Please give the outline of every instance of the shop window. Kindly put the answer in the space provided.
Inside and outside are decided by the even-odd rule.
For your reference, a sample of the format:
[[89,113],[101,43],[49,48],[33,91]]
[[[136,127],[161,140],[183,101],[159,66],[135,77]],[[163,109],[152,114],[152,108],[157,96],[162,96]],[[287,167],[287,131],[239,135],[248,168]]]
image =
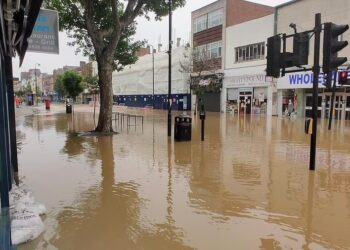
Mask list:
[[265,44],[266,43],[263,42],[259,43],[243,46],[235,48],[235,61],[236,63],[254,60],[259,60],[264,59],[265,53]]

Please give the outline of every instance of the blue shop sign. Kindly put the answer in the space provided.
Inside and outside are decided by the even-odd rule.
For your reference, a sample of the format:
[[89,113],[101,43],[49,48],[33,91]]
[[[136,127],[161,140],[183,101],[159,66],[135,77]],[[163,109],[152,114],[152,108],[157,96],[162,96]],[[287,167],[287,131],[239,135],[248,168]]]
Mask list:
[[[284,77],[278,79],[277,86],[278,89],[284,89],[305,88],[312,88],[314,76],[312,72],[308,72],[306,73],[302,73],[288,74]],[[320,73],[319,78],[319,86],[322,87],[324,83],[325,85],[326,79],[324,73]],[[348,78],[350,78],[350,70],[347,70],[349,74]]]

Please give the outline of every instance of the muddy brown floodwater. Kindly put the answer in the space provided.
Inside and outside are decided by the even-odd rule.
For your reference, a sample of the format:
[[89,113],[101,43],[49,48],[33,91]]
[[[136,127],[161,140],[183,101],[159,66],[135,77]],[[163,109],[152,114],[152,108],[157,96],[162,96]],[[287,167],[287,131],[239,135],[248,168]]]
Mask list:
[[309,154],[309,137],[303,133],[303,119],[292,120],[279,118],[247,117],[208,113],[206,123],[206,134],[204,143],[200,141],[200,121],[193,119],[192,142],[175,142],[167,138],[167,127],[166,112],[138,111],[129,110],[145,115],[144,127],[133,127],[129,130],[117,128],[120,134],[111,137],[73,136],[66,131],[88,131],[94,127],[91,113],[76,113],[74,127],[70,116],[63,113],[44,113],[26,117],[17,128],[21,132],[20,173],[27,188],[31,190],[38,201],[47,205],[48,213],[44,218],[46,230],[37,240],[20,246],[19,250],[36,249],[98,250],[115,249],[350,249],[350,122],[335,122],[333,132],[327,131],[327,121],[320,121],[318,139],[317,164],[315,172],[308,172]]

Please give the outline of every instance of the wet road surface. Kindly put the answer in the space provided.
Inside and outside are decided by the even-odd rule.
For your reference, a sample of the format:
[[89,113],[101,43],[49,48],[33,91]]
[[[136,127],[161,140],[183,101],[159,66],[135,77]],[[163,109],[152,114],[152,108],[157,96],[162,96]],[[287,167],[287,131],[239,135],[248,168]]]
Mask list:
[[316,172],[308,172],[309,156],[309,137],[303,133],[304,125],[302,119],[293,120],[276,118],[244,117],[207,113],[205,142],[200,142],[200,121],[193,118],[192,142],[175,142],[167,138],[166,112],[138,111],[129,111],[142,113],[145,117],[144,127],[133,127],[129,130],[116,128],[120,135],[99,137],[70,135],[67,131],[90,131],[94,126],[91,113],[75,113],[73,125],[71,116],[63,113],[44,113],[26,117],[18,127],[21,141],[19,158],[21,175],[25,184],[33,193],[37,200],[47,206],[48,213],[44,219],[46,230],[42,236],[34,241],[20,246],[19,249],[241,249],[350,249],[350,123],[335,122],[333,132],[327,132],[327,121],[320,122],[319,129]]

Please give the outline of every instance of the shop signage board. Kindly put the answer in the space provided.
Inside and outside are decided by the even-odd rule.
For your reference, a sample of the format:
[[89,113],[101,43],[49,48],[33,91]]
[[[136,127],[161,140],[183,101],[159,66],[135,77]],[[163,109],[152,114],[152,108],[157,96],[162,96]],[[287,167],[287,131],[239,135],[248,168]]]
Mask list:
[[271,84],[272,80],[272,78],[264,76],[266,75],[264,74],[256,74],[252,75],[248,75],[234,76],[229,76],[225,77],[224,83],[224,87],[228,88],[237,87],[267,87]]
[[[301,89],[312,88],[313,86],[313,73],[311,72],[304,72],[302,73],[286,74],[286,76],[279,78],[277,82],[277,89]],[[320,89],[326,87],[322,84],[325,84],[326,78],[325,78],[323,73],[322,72],[319,76],[319,85]],[[348,70],[349,75],[350,74],[350,70]]]
[[58,20],[58,12],[53,10],[40,9],[40,11],[34,27],[31,35],[28,39],[28,47],[27,51],[31,52],[46,53],[59,54],[59,43]]

